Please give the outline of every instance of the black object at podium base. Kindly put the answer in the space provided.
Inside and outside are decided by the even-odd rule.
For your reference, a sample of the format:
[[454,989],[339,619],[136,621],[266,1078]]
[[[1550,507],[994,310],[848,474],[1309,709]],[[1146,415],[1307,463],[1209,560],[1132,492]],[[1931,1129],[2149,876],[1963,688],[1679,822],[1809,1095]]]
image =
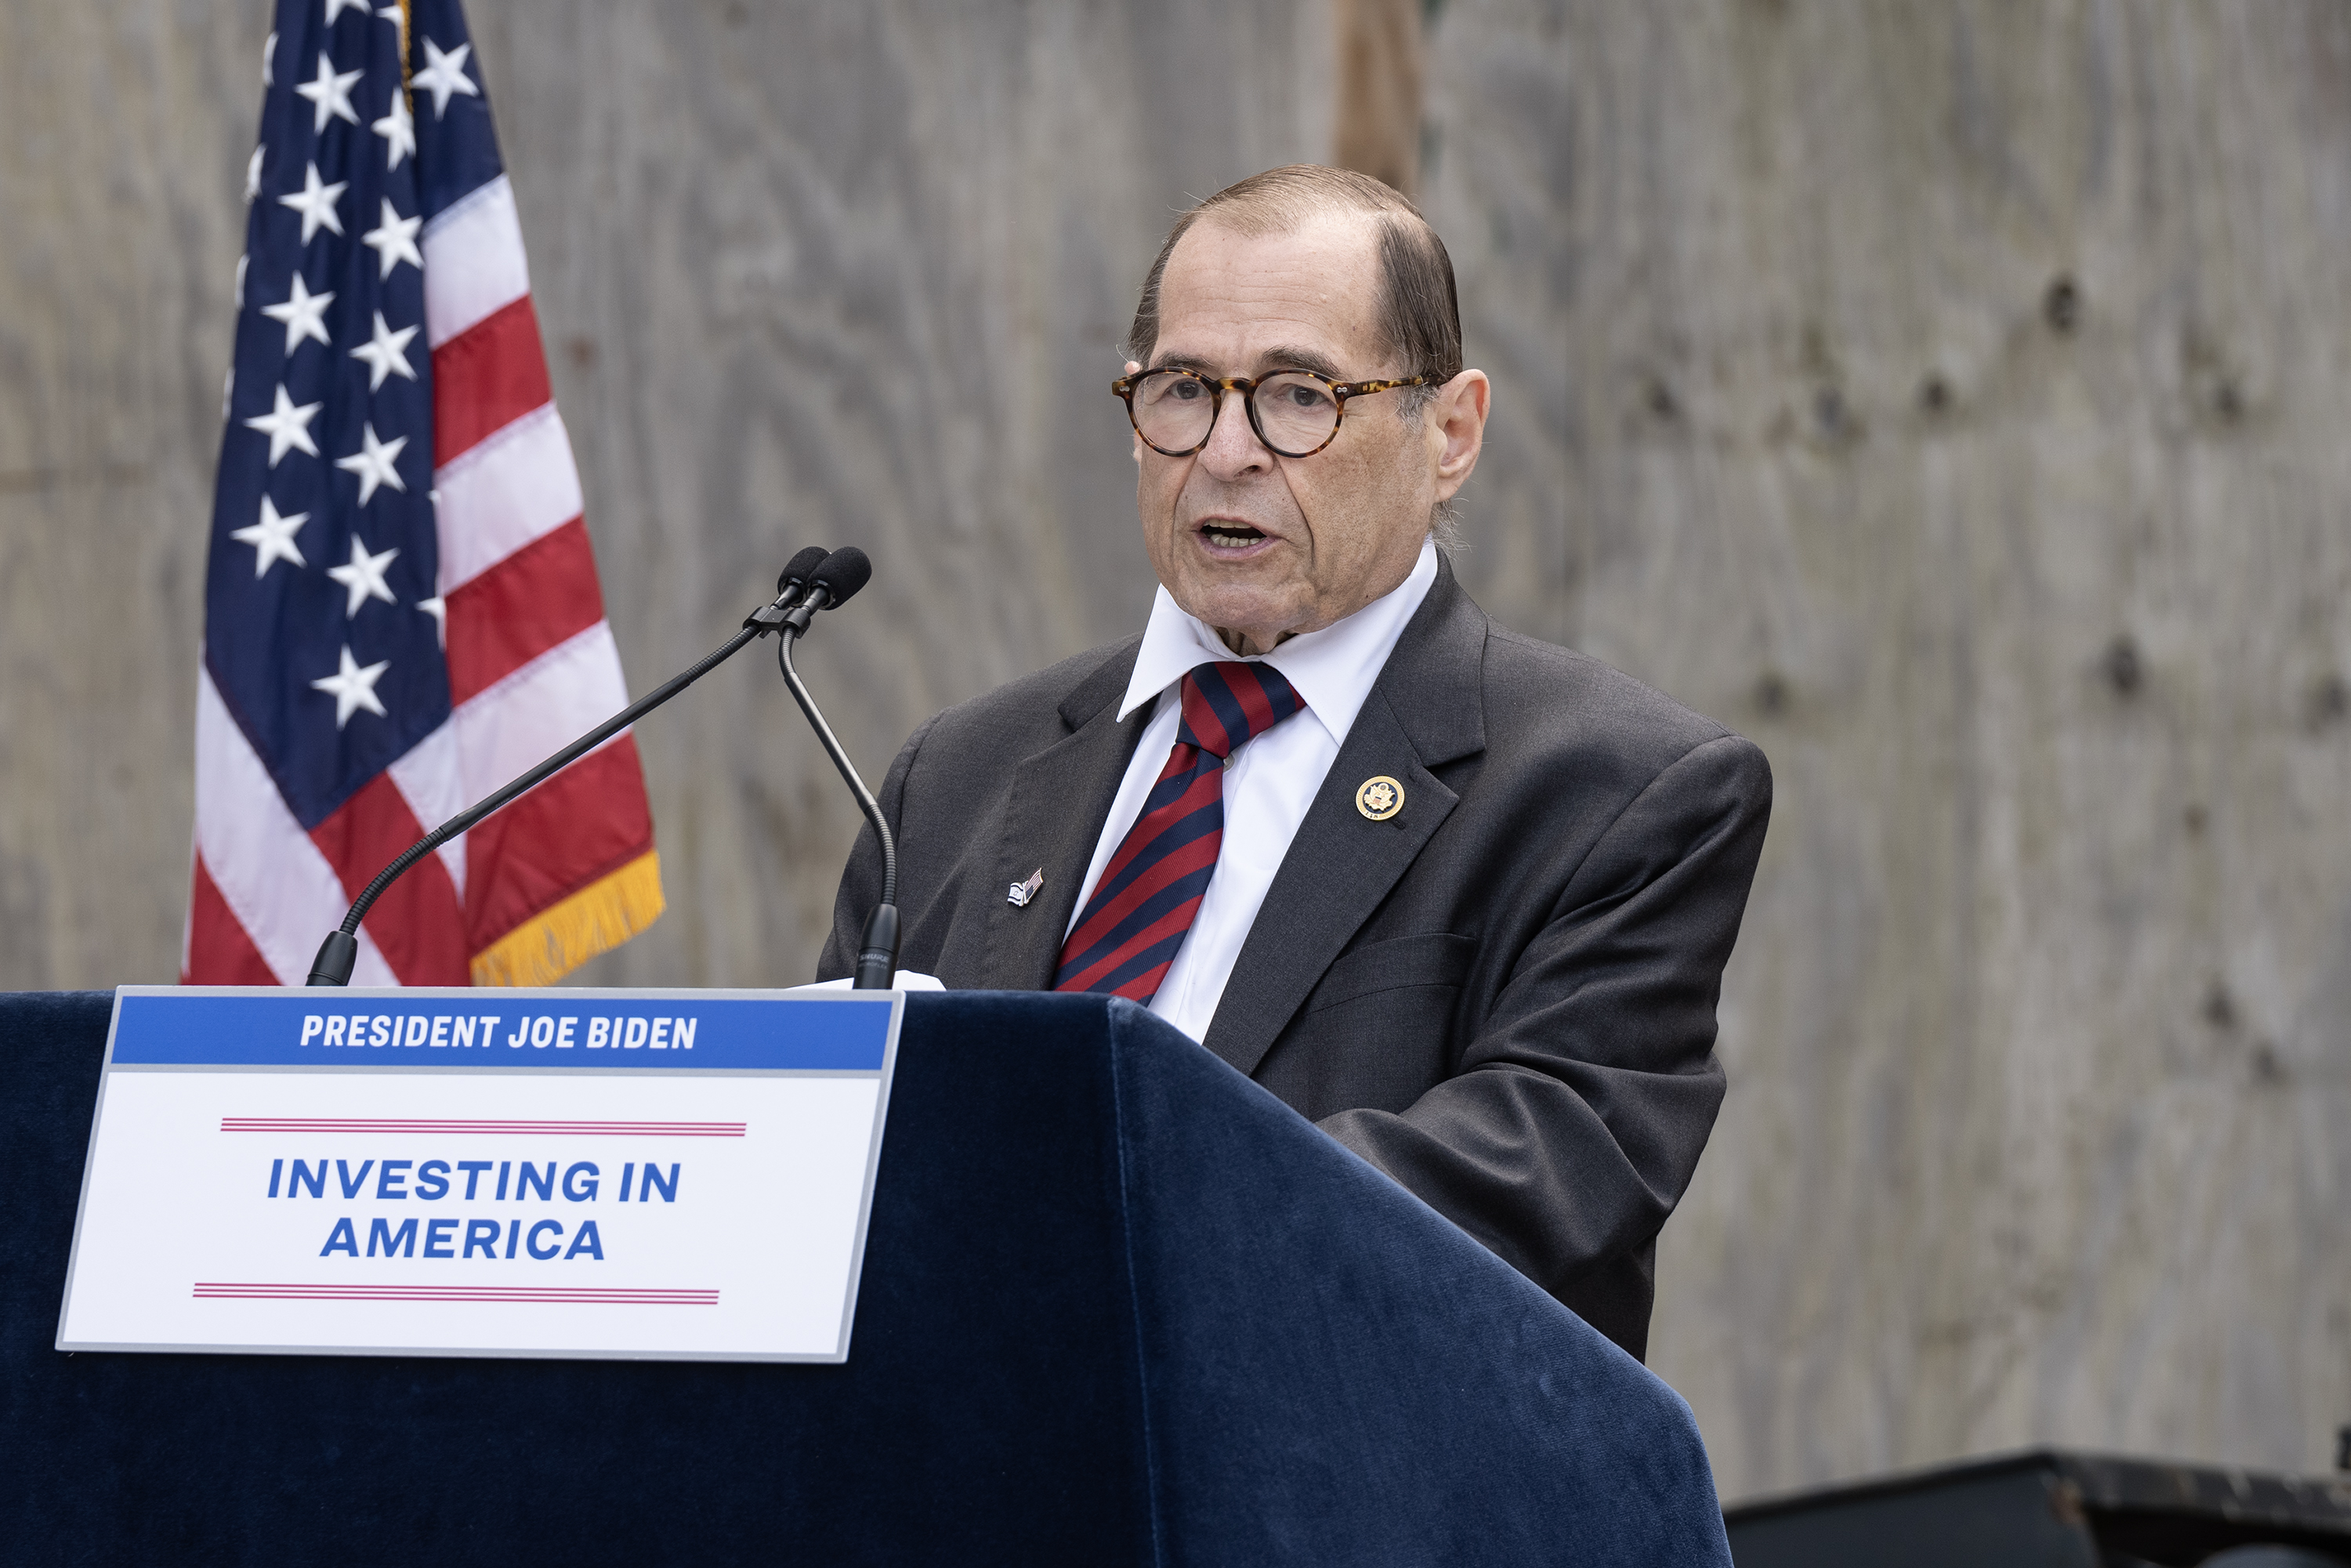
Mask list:
[[8,1563],[1627,1563],[1675,1568],[1729,1563],[1708,1470],[1687,1408],[1665,1385],[1523,1278],[1230,1069],[1131,1004],[1088,997],[919,993],[908,998],[849,1363],[846,1366],[64,1354],[52,1347],[110,998],[79,995],[0,997],[0,1558]]
[[2035,1449],[1742,1504],[1728,1511],[1729,1538],[1738,1568],[2192,1568],[2233,1547],[2291,1546],[2316,1556],[2272,1558],[2262,1568],[2351,1562],[2351,1477],[2331,1480],[2260,1474],[2194,1465]]

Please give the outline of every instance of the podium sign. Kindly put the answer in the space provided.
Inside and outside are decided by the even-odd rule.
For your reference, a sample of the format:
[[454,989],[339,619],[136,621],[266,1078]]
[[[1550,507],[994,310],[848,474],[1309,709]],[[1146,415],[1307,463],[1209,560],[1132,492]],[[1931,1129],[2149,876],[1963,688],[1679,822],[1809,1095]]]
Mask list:
[[115,1002],[57,1343],[63,1350],[842,1362],[847,1354],[903,1004],[901,993],[684,991],[121,988]]

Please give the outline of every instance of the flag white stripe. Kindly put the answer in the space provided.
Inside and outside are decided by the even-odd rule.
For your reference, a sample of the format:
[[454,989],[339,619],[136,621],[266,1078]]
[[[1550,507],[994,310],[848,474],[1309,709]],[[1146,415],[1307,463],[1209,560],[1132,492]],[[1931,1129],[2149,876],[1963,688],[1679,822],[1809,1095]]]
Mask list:
[[435,473],[439,591],[445,595],[548,533],[583,515],[584,503],[567,432],[552,402],[489,435]]
[[512,188],[503,173],[435,216],[421,232],[421,249],[424,257],[425,319],[427,341],[434,350],[529,291],[528,267]]
[[[424,831],[433,829],[472,803],[460,764],[453,725],[445,723],[387,767],[386,771]],[[461,834],[439,846],[436,852],[451,877],[461,906],[465,886],[465,835]],[[472,793],[486,795],[491,785]]]
[[456,708],[452,723],[465,779],[484,781],[482,794],[525,771],[625,706],[628,698],[616,644],[608,623],[601,622],[532,660]]
[[[304,985],[319,943],[343,918],[350,902],[332,866],[288,810],[269,775],[225,706],[206,670],[201,670],[197,710],[196,848],[224,900],[281,985]],[[395,986],[397,979],[369,934],[362,929],[351,983],[365,986]]]
[[[391,765],[388,771],[420,823],[429,831],[625,706],[628,698],[609,623],[601,622],[531,660],[461,706],[453,719]],[[464,834],[437,849],[463,900],[465,883]],[[508,739],[517,735],[531,737],[538,752]]]

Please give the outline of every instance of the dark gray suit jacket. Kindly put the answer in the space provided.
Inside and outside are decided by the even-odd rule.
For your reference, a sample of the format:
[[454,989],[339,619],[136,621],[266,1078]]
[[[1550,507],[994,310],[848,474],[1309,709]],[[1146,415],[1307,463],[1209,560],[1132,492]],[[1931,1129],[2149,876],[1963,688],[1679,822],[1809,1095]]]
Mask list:
[[[1713,1047],[1720,975],[1733,946],[1770,814],[1770,768],[1756,747],[1600,662],[1496,627],[1443,567],[1367,699],[1271,884],[1204,1044],[1450,1218],[1637,1357],[1646,1351],[1656,1236],[1689,1181],[1724,1093]],[[1092,849],[1150,709],[1116,719],[1139,638],[1083,653],[937,716],[915,731],[892,767],[879,799],[899,838],[903,965],[959,988],[1048,989]],[[868,829],[844,873],[820,976],[846,975],[880,883],[879,848]],[[1400,815],[1374,823],[1353,803],[1359,784],[1384,773],[1405,786]],[[1006,891],[1041,866],[1044,885],[1027,908],[1011,905]]]

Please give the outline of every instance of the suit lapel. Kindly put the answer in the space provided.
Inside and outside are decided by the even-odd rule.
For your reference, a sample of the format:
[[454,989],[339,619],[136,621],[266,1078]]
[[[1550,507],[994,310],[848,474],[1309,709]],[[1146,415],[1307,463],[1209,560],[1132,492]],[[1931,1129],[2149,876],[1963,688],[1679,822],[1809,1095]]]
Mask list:
[[[1246,1074],[1253,1071],[1331,964],[1406,871],[1451,811],[1458,797],[1428,769],[1483,749],[1482,674],[1487,620],[1441,562],[1437,580],[1395,646],[1290,844],[1239,955],[1205,1041],[1207,1048]],[[1384,774],[1404,785],[1405,808],[1389,821],[1372,822],[1355,806],[1356,790],[1365,780]]]
[[[1150,708],[1142,707],[1122,723],[1115,711],[1133,670],[1135,644],[1131,644],[1071,691],[1060,706],[1061,716],[1072,733],[1018,765],[1008,798],[992,886],[981,888],[987,933],[984,984],[987,988],[1046,990],[1053,984],[1064,932],[1075,912],[1081,879]],[[1008,898],[1008,888],[1041,868],[1044,885],[1026,907],[1014,906]]]

